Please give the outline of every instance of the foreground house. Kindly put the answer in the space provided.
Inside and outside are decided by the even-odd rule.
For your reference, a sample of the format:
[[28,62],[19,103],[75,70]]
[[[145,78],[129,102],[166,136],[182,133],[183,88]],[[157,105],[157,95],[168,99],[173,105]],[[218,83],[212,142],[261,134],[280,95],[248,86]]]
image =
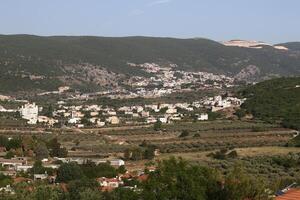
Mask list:
[[282,194],[277,196],[275,199],[276,200],[299,200],[300,198],[300,189],[291,189],[286,192]]
[[118,177],[114,178],[110,178],[100,177],[102,178],[98,178],[97,181],[101,187],[101,190],[104,191],[111,191],[119,187],[125,183],[119,178]]

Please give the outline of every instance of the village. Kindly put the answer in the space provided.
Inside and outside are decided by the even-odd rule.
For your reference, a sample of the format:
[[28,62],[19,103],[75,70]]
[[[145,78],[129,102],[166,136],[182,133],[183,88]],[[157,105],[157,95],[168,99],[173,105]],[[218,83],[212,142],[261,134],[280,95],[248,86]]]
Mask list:
[[[0,187],[0,192],[4,192],[10,194],[15,194],[14,190],[12,186],[17,184],[24,183],[31,184],[37,182],[42,182],[51,185],[55,185],[65,189],[64,183],[67,181],[67,176],[79,174],[72,167],[76,166],[77,170],[86,167],[93,167],[87,170],[97,170],[97,166],[100,169],[97,173],[93,178],[99,183],[99,190],[109,192],[120,187],[125,187],[128,189],[136,190],[138,185],[124,184],[124,181],[136,180],[138,182],[142,182],[148,178],[144,169],[132,172],[127,171],[125,167],[125,161],[121,159],[107,159],[93,158],[71,157],[67,157],[68,153],[65,148],[61,147],[60,143],[58,143],[56,139],[52,140],[53,143],[46,146],[42,143],[37,144],[34,151],[27,146],[23,147],[26,143],[25,139],[21,140],[0,136],[0,164],[1,186],[5,180],[6,186]],[[152,166],[147,168],[145,168],[147,172],[155,170]],[[63,171],[68,169],[70,170],[69,175]],[[20,151],[24,151],[21,154]]]
[[198,101],[171,104],[165,103],[144,105],[122,106],[117,108],[99,105],[66,105],[66,102],[62,101],[58,101],[56,105],[51,105],[53,110],[45,116],[38,114],[44,110],[42,109],[48,109],[39,106],[34,103],[27,103],[18,109],[17,110],[0,107],[0,113],[10,113],[19,112],[21,117],[26,120],[28,124],[33,125],[39,124],[49,126],[60,125],[73,126],[79,128],[84,128],[85,126],[92,127],[117,126],[122,125],[133,125],[152,124],[158,121],[162,123],[171,123],[182,120],[193,112],[193,119],[196,120],[203,121],[208,120],[208,112],[215,112],[227,108],[240,106],[244,100],[233,97],[222,98],[222,96],[206,97]]
[[[165,102],[141,103],[126,105],[119,104],[114,106],[91,103],[95,95],[111,99],[124,99],[129,101],[133,98],[156,98],[163,97],[177,92],[199,90],[229,88],[233,86],[235,80],[222,75],[215,75],[203,72],[187,72],[174,70],[175,66],[164,68],[154,64],[147,64],[139,65],[129,64],[133,67],[142,67],[145,72],[155,74],[149,78],[134,76],[126,83],[132,86],[128,90],[122,89],[90,94],[68,94],[70,87],[62,86],[56,91],[39,93],[39,96],[60,95],[67,94],[54,103],[48,104],[2,96],[1,97],[2,102],[19,104],[19,108],[8,108],[0,104],[0,112],[2,116],[14,116],[15,120],[23,120],[27,126],[33,129],[44,128],[70,128],[74,130],[96,129],[120,127],[149,127],[164,124],[174,124],[184,121],[198,122],[211,120],[211,113],[227,109],[239,107],[245,100],[231,95],[224,95],[206,96],[193,101],[182,101],[170,103]],[[124,154],[105,156],[73,156],[79,151],[73,151],[64,147],[55,139],[46,142],[27,135],[28,139],[2,136],[0,143],[0,165],[1,172],[9,180],[7,186],[0,188],[0,191],[4,191],[14,193],[12,185],[19,182],[37,182],[42,181],[48,184],[59,184],[63,183],[57,176],[65,165],[75,165],[80,168],[91,166],[108,169],[111,173],[97,175],[93,177],[99,184],[102,191],[111,191],[117,188],[122,187],[133,190],[138,190],[138,185],[147,179],[147,172],[155,170],[155,166],[140,167],[136,170],[126,171],[127,162],[137,155],[137,159],[152,159],[159,154],[159,150],[151,146],[143,146],[142,153],[128,148]],[[32,142],[30,148],[25,145],[26,139]],[[131,180],[135,184],[128,184]]]
[[[19,112],[21,117],[26,120],[28,124],[35,125],[35,124],[46,125],[51,127],[55,125],[58,127],[65,126],[74,126],[78,128],[91,127],[97,127],[127,125],[151,124],[159,121],[162,123],[170,123],[183,120],[188,115],[192,114],[194,120],[208,120],[208,112],[215,112],[226,108],[240,106],[244,100],[231,96],[222,97],[221,95],[209,96],[205,96],[193,101],[173,103],[165,103],[145,104],[141,103],[134,105],[127,106],[119,105],[110,106],[86,102],[99,98],[120,99],[130,101],[135,98],[153,99],[167,96],[173,94],[187,92],[214,90],[230,88],[235,86],[235,79],[222,75],[217,75],[205,72],[188,72],[178,70],[178,66],[174,64],[170,64],[164,67],[154,63],[147,63],[139,65],[128,62],[128,66],[140,68],[150,75],[148,78],[144,77],[134,76],[122,84],[130,87],[123,87],[119,83],[119,87],[105,91],[93,93],[70,93],[70,86],[60,86],[57,91],[39,93],[38,96],[43,97],[50,95],[56,95],[59,100],[52,104],[45,107],[38,105],[30,100],[18,100],[14,98],[2,95],[1,100],[9,102],[18,102],[24,106],[13,109],[6,108],[0,104],[0,113],[12,113]],[[77,101],[81,101],[80,105],[74,104]]]

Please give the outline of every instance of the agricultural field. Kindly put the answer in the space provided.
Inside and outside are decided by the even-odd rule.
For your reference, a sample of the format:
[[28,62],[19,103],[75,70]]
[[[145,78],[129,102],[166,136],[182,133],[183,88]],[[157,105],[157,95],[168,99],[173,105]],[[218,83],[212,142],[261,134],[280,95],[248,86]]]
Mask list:
[[159,131],[155,130],[153,125],[141,126],[131,126],[89,129],[74,129],[70,128],[58,129],[53,128],[48,129],[27,127],[19,128],[8,128],[0,130],[0,134],[12,137],[17,137],[29,135],[39,138],[42,141],[48,141],[55,138],[69,151],[68,156],[73,157],[100,158],[124,158],[124,153],[129,149],[143,148],[145,144],[155,148],[157,153],[153,159],[134,159],[126,160],[126,168],[131,171],[144,169],[145,165],[149,164],[153,161],[166,159],[172,157],[180,157],[188,161],[199,165],[212,167],[225,174],[231,169],[238,165],[243,166],[247,173],[261,178],[274,188],[279,188],[294,181],[300,180],[300,168],[298,164],[300,159],[300,148],[296,147],[288,147],[288,143],[294,138],[297,133],[295,130],[284,128],[278,125],[270,124],[259,121],[227,120],[214,120],[216,121],[196,122],[185,122],[163,125]]
[[[163,125],[160,131],[155,131],[152,126],[141,126],[92,129],[35,129],[29,128],[0,130],[1,134],[13,136],[24,135],[34,135],[46,141],[52,138],[57,137],[60,142],[70,151],[75,152],[80,152],[85,151],[97,154],[102,154],[121,155],[125,149],[138,146],[144,142],[155,146],[161,154],[182,153],[210,151],[226,148],[230,149],[237,148],[284,146],[294,135],[296,132],[290,129],[282,128],[276,125],[268,124],[262,122],[244,121],[218,120],[220,121],[200,122],[186,122]],[[182,132],[186,132],[188,135],[181,136]]]

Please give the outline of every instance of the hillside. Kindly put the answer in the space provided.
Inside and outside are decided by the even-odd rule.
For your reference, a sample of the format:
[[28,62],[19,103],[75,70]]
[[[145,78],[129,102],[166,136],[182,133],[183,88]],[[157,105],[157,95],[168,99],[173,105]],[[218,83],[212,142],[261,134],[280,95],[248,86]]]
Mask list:
[[257,118],[270,122],[280,122],[285,126],[290,128],[294,128],[300,130],[300,78],[279,78],[259,83],[246,89],[242,93],[244,97],[248,98],[242,107],[252,114]]
[[[60,85],[75,85],[83,87],[99,87],[108,86],[119,81],[122,78],[134,75],[145,76],[150,75],[137,68],[130,67],[127,63],[135,63],[140,64],[148,62],[162,64],[177,64],[179,68],[188,71],[204,71],[235,76],[241,80],[249,80],[253,81],[258,80],[271,76],[291,75],[300,74],[300,53],[292,51],[285,51],[266,46],[260,49],[254,49],[235,47],[227,47],[217,42],[205,39],[185,39],[163,38],[137,37],[114,38],[102,37],[81,37],[65,36],[43,37],[28,35],[0,35],[0,92],[7,92],[35,90],[49,90],[57,88]],[[110,77],[109,80],[102,77]]]

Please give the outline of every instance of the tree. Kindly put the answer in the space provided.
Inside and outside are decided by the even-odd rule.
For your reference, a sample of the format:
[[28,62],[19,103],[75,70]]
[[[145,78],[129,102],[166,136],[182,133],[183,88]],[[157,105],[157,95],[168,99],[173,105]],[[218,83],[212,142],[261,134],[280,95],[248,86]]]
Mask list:
[[139,200],[140,198],[139,199],[139,194],[130,189],[122,188],[119,188],[115,189],[112,193],[108,194],[108,198],[105,199],[118,200]]
[[5,136],[0,135],[0,147],[6,147],[7,148],[9,142],[7,137]]
[[89,161],[88,162],[80,166],[84,175],[89,178],[93,178],[104,177],[111,178],[117,176],[117,170],[108,163],[101,163],[97,165],[93,162]]
[[59,200],[63,199],[64,195],[62,191],[56,188],[53,188],[49,186],[41,185],[35,189],[33,194],[34,198],[32,199],[39,200],[46,200],[44,199],[51,200]]
[[73,180],[77,180],[83,178],[84,176],[84,175],[81,168],[80,167],[77,163],[71,162],[73,163],[65,163],[60,166],[57,171],[57,182],[62,182],[66,183]]
[[44,158],[48,158],[49,156],[49,152],[45,144],[43,143],[39,143],[36,148],[35,150],[35,154],[37,159],[40,160]]
[[117,171],[119,174],[123,174],[127,172],[127,171],[124,165],[120,166],[117,170]]
[[146,146],[146,147],[144,151],[144,159],[152,160],[155,156],[155,147],[151,145],[150,145]]
[[103,200],[103,197],[100,191],[96,190],[93,190],[89,188],[87,188],[85,189],[80,192],[79,191],[79,196],[81,200]]
[[49,175],[53,175],[54,173],[54,169],[50,168],[47,168],[43,166],[41,161],[39,160],[35,161],[35,162],[33,166],[29,171],[31,174],[42,174],[47,173]]
[[65,149],[67,148],[61,148],[61,144],[58,142],[57,138],[52,138],[54,139],[50,140],[47,146],[48,146],[50,152],[50,156],[55,157],[66,157],[68,153],[69,152]]
[[13,138],[9,140],[8,141],[6,148],[8,150],[13,149],[17,149],[22,147],[22,142],[21,138]]
[[235,114],[239,119],[241,119],[246,116],[246,111],[244,109],[240,109],[236,111]]
[[189,132],[187,130],[183,130],[179,136],[180,137],[185,137],[189,136]]
[[11,177],[9,176],[3,175],[5,174],[0,173],[0,187],[6,187],[8,185],[12,184],[13,182]]
[[8,151],[4,157],[6,159],[10,159],[14,157],[15,153],[11,152],[13,151]]
[[36,141],[32,138],[34,137],[28,136],[23,136],[22,139],[22,147],[24,151],[27,151],[35,149],[36,145]]
[[238,156],[237,152],[238,151],[235,150],[231,151],[230,154],[229,152],[227,156],[229,157],[227,158],[237,158]]
[[45,169],[43,166],[41,161],[39,160],[37,160],[34,164],[32,168],[30,170],[31,173],[34,174],[41,174],[45,173],[46,170]]
[[124,154],[124,159],[127,160],[140,160],[144,159],[144,153],[142,149],[143,148],[138,147],[134,147],[136,148],[125,149]]
[[154,130],[157,131],[161,130],[162,122],[159,120],[157,120],[154,124]]
[[[95,191],[97,190],[99,186],[96,180],[84,178],[79,179],[70,181],[68,185],[69,196],[70,198],[68,199],[77,200],[85,200],[86,198],[91,199],[97,194],[101,197],[101,194]],[[91,192],[90,196],[86,193]],[[96,200],[98,199],[97,197]]]
[[45,115],[45,116],[49,117],[53,117],[53,113],[54,109],[51,103],[46,110]]
[[270,199],[270,195],[265,191],[266,187],[263,181],[259,179],[256,176],[255,178],[250,176],[246,173],[245,173],[241,167],[242,166],[235,166],[233,170],[226,176],[225,181],[224,188],[222,194],[225,200],[226,199],[234,200],[249,199],[257,200],[264,199]]
[[195,200],[218,199],[214,197],[218,195],[221,188],[220,184],[218,184],[220,180],[220,176],[215,172],[207,168],[203,167],[190,165],[185,161],[181,159],[170,158],[169,160],[160,161],[156,171],[150,174],[148,180],[143,184],[142,195],[141,193],[142,199],[152,200],[159,199],[184,199]]

